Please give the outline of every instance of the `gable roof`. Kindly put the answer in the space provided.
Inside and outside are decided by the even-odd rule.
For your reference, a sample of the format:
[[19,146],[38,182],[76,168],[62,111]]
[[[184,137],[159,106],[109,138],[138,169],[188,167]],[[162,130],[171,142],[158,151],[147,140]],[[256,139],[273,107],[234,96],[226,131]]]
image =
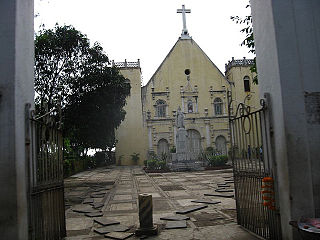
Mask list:
[[169,57],[175,48],[179,41],[191,41],[195,46],[199,48],[199,49],[202,53],[209,61],[213,66],[213,67],[217,69],[218,71],[227,82],[229,83],[228,79],[225,76],[220,70],[212,61],[207,55],[201,48],[192,38],[188,39],[181,39],[181,37],[179,37],[179,38],[169,52],[157,69],[150,79],[149,80],[146,85],[142,86],[145,87],[147,87],[152,80],[159,71],[165,62]]

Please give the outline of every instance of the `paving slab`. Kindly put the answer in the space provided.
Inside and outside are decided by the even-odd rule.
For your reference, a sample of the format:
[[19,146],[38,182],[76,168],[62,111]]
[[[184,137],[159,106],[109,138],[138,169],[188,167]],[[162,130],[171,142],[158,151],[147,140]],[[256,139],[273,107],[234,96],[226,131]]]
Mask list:
[[186,220],[182,220],[178,221],[168,221],[165,226],[165,229],[172,229],[187,228],[187,224]]
[[118,221],[117,221],[104,217],[105,218],[95,218],[94,221],[95,222],[104,226],[107,226],[119,224],[121,223]]
[[197,200],[195,199],[179,199],[181,200],[176,200],[180,206],[184,207],[198,205],[194,203],[193,204],[192,200]]
[[103,198],[105,195],[105,193],[94,193],[90,195],[92,198]]
[[67,231],[82,230],[91,228],[93,226],[93,222],[92,219],[85,217],[81,217],[83,218],[76,217],[78,218],[67,218],[66,221],[66,229]]
[[84,198],[83,204],[89,204],[94,202],[94,199],[90,198],[86,198],[85,200]]
[[121,195],[114,195],[113,199],[114,201],[121,200],[132,200],[132,195],[128,195],[125,194]]
[[176,211],[176,214],[185,214],[196,211],[209,207],[206,205],[202,205],[204,206],[193,207],[178,211]]
[[233,192],[233,189],[216,189],[215,192],[223,193],[232,192]]
[[95,212],[96,210],[91,207],[93,206],[82,204],[80,205],[76,205],[72,206],[72,210],[75,212],[82,213],[86,213]]
[[103,216],[103,213],[99,211],[100,212],[94,212],[86,213],[85,216],[90,217],[99,217]]
[[104,203],[102,202],[99,202],[91,204],[92,208],[97,209],[98,209],[104,206]]
[[[232,189],[234,188],[232,173],[226,173],[219,171],[208,170],[201,172],[177,172],[163,173],[153,176],[145,174],[140,167],[134,166],[121,167],[115,166],[110,169],[94,169],[89,171],[85,174],[81,174],[65,180],[66,184],[66,202],[72,206],[66,210],[67,222],[67,232],[68,236],[66,239],[82,240],[105,239],[103,234],[99,234],[93,229],[102,228],[102,224],[97,223],[94,219],[107,219],[111,221],[117,222],[117,225],[124,225],[132,229],[140,227],[136,198],[137,199],[139,191],[153,194],[153,223],[165,227],[165,224],[170,221],[174,222],[184,220],[187,216],[180,214],[175,215],[175,211],[180,210],[177,206],[181,205],[182,210],[187,210],[182,207],[200,206],[203,204],[212,206],[201,210],[188,213],[191,221],[186,224],[187,228],[168,229],[164,231],[160,231],[159,235],[147,238],[156,240],[171,239],[181,239],[185,240],[204,239],[231,240],[250,240],[257,239],[246,232],[237,226],[236,222],[235,200],[233,195],[226,197],[229,193],[218,193],[214,191],[219,183],[219,189],[223,188]],[[90,212],[97,212],[97,209],[102,209],[104,217],[97,217],[93,218],[85,217],[83,213],[73,212],[72,208],[75,206],[75,202],[68,199],[76,198],[79,204],[86,205],[81,203],[87,198],[91,198],[90,194],[97,194],[102,196],[93,198],[92,209],[89,208]],[[113,239],[123,239],[127,236],[116,234]],[[205,193],[216,195],[201,199],[199,198]],[[95,203],[100,208],[94,209]],[[219,200],[222,203],[212,204]],[[168,217],[167,221],[161,218]],[[165,186],[163,190],[159,187]],[[200,202],[190,202],[198,200]],[[73,193],[69,196],[68,197],[68,193]],[[112,229],[103,229],[109,231]],[[181,219],[177,217],[181,215]],[[169,220],[171,216],[173,220]],[[108,233],[111,238],[113,237]]]
[[182,215],[174,215],[170,216],[160,217],[160,220],[174,221],[189,220],[190,218],[190,217]]
[[116,232],[113,232],[103,235],[107,238],[119,240],[122,240],[127,239],[134,235],[134,233],[126,233]]
[[220,194],[216,193],[218,194],[212,193],[206,193],[203,195],[208,196],[222,197],[225,198],[233,198],[234,196],[234,194]]
[[111,211],[124,210],[133,210],[133,204],[131,203],[113,203],[115,204],[111,204],[110,209]]
[[208,204],[218,204],[222,202],[220,201],[216,201],[202,200],[192,200],[191,202],[197,203]]
[[112,225],[103,227],[95,228],[94,231],[100,234],[104,234],[112,232],[125,232],[129,230],[129,228],[128,227],[123,225],[118,224],[116,225]]

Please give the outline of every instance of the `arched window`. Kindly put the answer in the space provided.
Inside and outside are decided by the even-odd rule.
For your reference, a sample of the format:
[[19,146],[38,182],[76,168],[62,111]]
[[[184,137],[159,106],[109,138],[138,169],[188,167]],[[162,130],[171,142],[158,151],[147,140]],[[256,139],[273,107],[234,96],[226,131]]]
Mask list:
[[168,155],[169,151],[169,145],[167,140],[165,139],[160,139],[157,146],[157,152],[158,156],[162,156],[160,155],[164,154]]
[[222,115],[223,105],[221,98],[215,98],[214,103],[214,109],[215,115]]
[[166,117],[166,106],[167,106],[165,101],[163,100],[158,100],[156,103],[156,116],[159,117]]
[[244,83],[244,91],[246,92],[250,92],[250,78],[247,76],[246,75],[243,79]]
[[192,113],[193,111],[193,104],[192,100],[189,99],[187,103],[188,113]]

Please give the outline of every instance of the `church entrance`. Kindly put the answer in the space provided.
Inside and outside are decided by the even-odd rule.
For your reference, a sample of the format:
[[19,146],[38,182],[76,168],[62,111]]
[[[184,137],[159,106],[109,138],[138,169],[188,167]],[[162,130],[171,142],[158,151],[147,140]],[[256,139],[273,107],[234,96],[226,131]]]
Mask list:
[[159,156],[163,155],[161,154],[166,154],[168,157],[169,149],[169,145],[167,140],[165,139],[160,139],[158,143],[157,150],[158,157]]
[[217,137],[215,143],[217,151],[223,155],[227,155],[227,152],[226,141],[225,137],[220,135],[220,136]]
[[200,134],[197,130],[191,129],[189,130],[187,130],[188,136],[188,141],[187,146],[190,152],[196,153],[200,153],[201,149],[201,138]]

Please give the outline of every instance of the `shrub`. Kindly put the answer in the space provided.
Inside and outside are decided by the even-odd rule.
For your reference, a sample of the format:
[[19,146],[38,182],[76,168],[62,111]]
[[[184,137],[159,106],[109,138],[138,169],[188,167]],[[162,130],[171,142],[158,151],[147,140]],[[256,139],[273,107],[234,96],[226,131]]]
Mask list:
[[166,164],[167,154],[163,153],[162,153],[160,157],[155,154],[150,155],[148,160],[145,161],[145,165],[147,166],[147,169],[152,170],[163,170],[168,169],[167,165]]
[[138,156],[141,154],[137,153],[133,153],[132,155],[131,153],[131,158],[134,163],[137,164],[138,160],[139,162],[140,157]]
[[170,153],[176,153],[176,147],[174,146],[172,146],[171,150],[170,148]]
[[222,166],[226,165],[226,163],[228,159],[229,158],[225,155],[209,155],[208,153],[207,157],[208,165],[211,166]]

